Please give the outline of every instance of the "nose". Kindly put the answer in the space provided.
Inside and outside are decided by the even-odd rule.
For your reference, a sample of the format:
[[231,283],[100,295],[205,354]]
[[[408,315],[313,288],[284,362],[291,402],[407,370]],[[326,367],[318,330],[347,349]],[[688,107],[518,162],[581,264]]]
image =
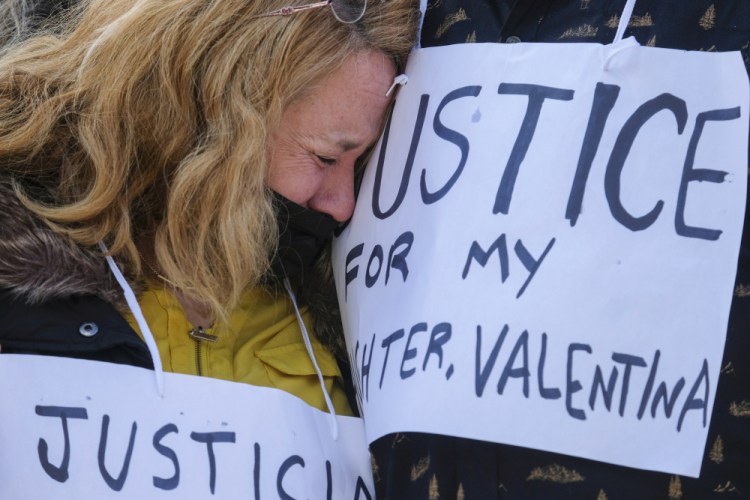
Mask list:
[[343,222],[347,220],[352,216],[355,202],[354,191],[354,164],[339,164],[326,170],[324,178],[319,188],[312,198],[308,202],[308,207],[319,212],[325,213],[329,215],[339,222]]

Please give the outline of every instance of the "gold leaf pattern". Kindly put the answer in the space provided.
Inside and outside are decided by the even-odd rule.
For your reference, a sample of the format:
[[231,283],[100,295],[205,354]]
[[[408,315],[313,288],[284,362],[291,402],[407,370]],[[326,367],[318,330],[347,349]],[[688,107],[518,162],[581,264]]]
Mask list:
[[401,443],[405,438],[406,440],[406,435],[402,433],[397,433],[394,437],[392,444],[392,448],[395,449],[397,445]]
[[583,476],[574,470],[566,468],[557,464],[553,464],[545,467],[538,467],[533,469],[527,479],[527,481],[538,480],[543,481],[547,481],[566,484],[567,483],[581,482],[585,480]]
[[681,481],[680,476],[672,476],[670,479],[668,491],[668,498],[671,500],[680,500],[683,496]]
[[[632,16],[628,23],[628,27],[634,28],[641,27],[650,27],[654,26],[653,20],[650,14],[646,13],[645,15],[641,16]],[[605,24],[606,27],[614,29],[619,27],[620,20],[620,15],[613,15]]]
[[608,498],[604,490],[600,489],[596,500],[608,500]]
[[445,19],[438,28],[436,34],[435,33],[436,38],[442,37],[449,28],[459,22],[464,21],[469,19],[464,9],[460,8],[457,12],[447,15]]
[[428,492],[428,496],[429,500],[438,500],[440,496],[438,489],[438,484],[437,479],[434,473],[430,481]]
[[476,41],[476,31],[472,31],[466,38],[465,43],[475,43]]
[[378,481],[380,477],[379,472],[379,467],[375,458],[371,453],[370,459],[371,457],[371,466],[373,474],[373,476],[376,482]]
[[699,26],[706,31],[714,28],[716,20],[716,11],[713,3],[706,11],[699,21]]
[[722,485],[718,485],[713,491],[719,493],[737,492],[737,490],[733,484],[729,481],[728,481]]
[[750,417],[750,401],[744,400],[738,403],[733,401],[730,405],[729,414],[735,417],[746,418]]
[[649,13],[642,16],[632,16],[628,23],[628,27],[652,27],[654,24],[652,19]]
[[565,31],[560,37],[560,39],[570,38],[573,37],[577,38],[590,37],[595,37],[598,32],[598,28],[593,26],[589,24],[585,24],[575,28],[570,28]]
[[720,435],[718,435],[709,453],[709,459],[715,463],[720,464],[724,459],[724,448],[723,441]]
[[460,482],[458,488],[456,495],[456,500],[465,500],[465,495],[462,482],[461,484]]
[[656,45],[656,35],[653,35],[648,41],[646,45],[650,47],[655,47]]
[[443,2],[443,0],[434,0],[436,1],[431,1],[427,3],[426,11],[429,11],[433,9],[438,9],[442,8]]
[[430,459],[429,454],[428,456],[421,458],[418,463],[412,466],[410,477],[412,481],[416,481],[421,477],[428,471],[430,463]]
[[737,297],[743,298],[746,297],[750,297],[750,285],[740,284],[739,283],[736,287],[733,294]]
[[724,375],[728,375],[736,373],[735,372],[733,364],[730,360],[720,371],[720,374]]

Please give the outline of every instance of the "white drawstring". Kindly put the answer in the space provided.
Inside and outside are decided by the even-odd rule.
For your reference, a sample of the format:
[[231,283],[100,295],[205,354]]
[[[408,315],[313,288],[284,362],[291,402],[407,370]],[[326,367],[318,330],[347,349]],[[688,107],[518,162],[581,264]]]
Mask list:
[[118,283],[122,289],[127,303],[140,329],[150,353],[154,368],[158,393],[162,397],[164,397],[164,381],[163,368],[157,345],[152,333],[143,315],[142,311],[133,291],[114,260],[108,253],[108,249],[103,242],[99,242],[99,246],[104,254],[108,264]]
[[631,19],[636,0],[627,0],[620,18],[620,21],[612,44],[606,46],[606,57],[604,61],[603,67],[605,71],[609,71],[613,58],[621,52],[639,46],[638,42],[632,37],[623,41],[624,33]]
[[301,316],[296,300],[295,296],[288,278],[285,277],[283,281],[286,289],[291,299],[307,351],[316,371],[330,416],[331,428],[333,439],[337,441],[339,433],[335,410],[332,403],[325,386],[323,376],[314,354],[308,332]]
[[625,31],[631,19],[636,0],[627,0],[622,12],[619,23],[618,28],[613,41],[615,44],[621,40],[622,40]]
[[421,47],[421,35],[428,1],[426,0],[420,0],[420,10],[421,14],[418,26],[417,36],[417,40],[414,48],[417,49]]
[[397,85],[401,86],[405,85],[408,81],[408,76],[404,74],[400,74],[400,75],[395,76],[392,84],[389,88],[385,95],[385,96],[389,96]]

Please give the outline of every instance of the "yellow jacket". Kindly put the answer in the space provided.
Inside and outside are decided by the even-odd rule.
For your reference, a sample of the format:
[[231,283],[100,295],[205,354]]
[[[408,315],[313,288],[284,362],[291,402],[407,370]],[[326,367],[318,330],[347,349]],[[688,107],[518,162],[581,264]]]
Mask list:
[[[205,331],[219,339],[215,342],[193,340],[188,333],[193,327],[188,321],[177,299],[168,288],[155,283],[149,283],[149,288],[139,299],[140,306],[157,343],[164,370],[182,374],[199,375],[254,385],[278,388],[299,397],[312,406],[327,411],[325,400],[312,362],[307,352],[291,301],[285,294],[276,296],[262,288],[255,288],[246,293],[226,324],[219,324]],[[303,307],[301,313],[310,334],[314,352],[336,412],[343,415],[352,415],[343,387],[342,378],[334,356],[314,338],[308,311]],[[128,317],[131,326],[140,333],[133,317]]]

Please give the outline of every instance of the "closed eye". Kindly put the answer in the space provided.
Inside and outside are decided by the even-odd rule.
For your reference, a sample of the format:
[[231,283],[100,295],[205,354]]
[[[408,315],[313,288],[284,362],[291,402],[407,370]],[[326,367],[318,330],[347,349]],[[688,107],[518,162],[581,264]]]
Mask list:
[[331,166],[335,165],[337,160],[334,158],[319,155],[315,154],[316,158],[323,164],[327,166]]

